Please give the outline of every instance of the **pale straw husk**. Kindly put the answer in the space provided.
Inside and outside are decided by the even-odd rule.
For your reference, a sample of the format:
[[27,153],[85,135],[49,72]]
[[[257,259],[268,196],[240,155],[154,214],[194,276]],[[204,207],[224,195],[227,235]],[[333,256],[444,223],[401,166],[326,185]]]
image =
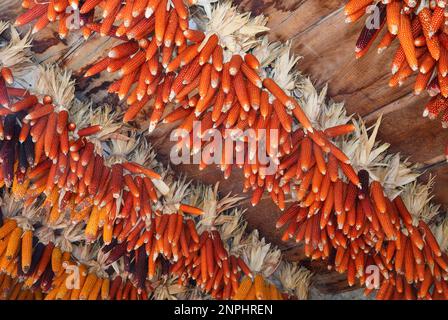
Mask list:
[[11,69],[14,74],[15,78],[26,78],[32,66],[31,59],[31,44],[32,40],[30,31],[22,36],[19,33],[17,29],[8,22],[0,21],[0,35],[3,35],[8,28],[10,29],[9,40],[5,43],[0,45],[0,67],[6,67]]
[[37,95],[42,96],[48,95],[52,97],[53,103],[61,110],[68,110],[73,104],[75,97],[75,80],[72,79],[72,72],[67,69],[63,69],[55,65],[46,64],[39,66],[39,70],[36,75],[37,79],[33,90]]
[[347,114],[343,103],[338,103],[331,101],[327,102],[327,93],[328,87],[326,84],[320,92],[316,89],[309,77],[299,77],[295,85],[294,95],[302,108],[314,126],[322,130],[336,126],[346,124],[350,122],[353,117]]
[[23,201],[16,199],[6,189],[0,199],[2,201],[0,206],[3,217],[15,220],[18,226],[24,230],[34,230],[34,225],[39,222],[43,219],[43,214],[38,205],[34,205],[26,207]]
[[386,143],[378,143],[376,140],[382,117],[379,117],[375,124],[368,128],[362,119],[353,122],[355,125],[355,132],[341,140],[341,148],[350,160],[353,167],[356,171],[362,170],[366,170],[373,179],[378,180],[380,179],[375,175],[375,170],[379,167],[383,167],[386,165],[384,161],[385,152],[389,147],[390,145]]
[[242,257],[245,262],[252,272],[257,273],[262,275],[266,278],[270,277],[276,270],[280,264],[281,260],[281,251],[275,247],[271,244],[266,242],[265,238],[260,238],[259,231],[255,229],[249,234],[247,238],[242,241],[243,248],[241,250]]
[[171,275],[162,275],[158,281],[154,284],[155,286],[153,294],[153,299],[158,300],[182,300],[189,291],[187,287],[178,284],[178,277]]
[[446,253],[448,253],[448,217],[445,215],[444,219],[438,224],[436,224],[432,225],[432,230],[440,246],[441,250],[445,252]]
[[431,194],[432,188],[434,184],[434,177],[430,177],[428,182],[425,184],[420,184],[416,182],[411,183],[405,186],[401,195],[403,201],[413,218],[413,224],[418,226],[418,221],[422,220],[427,223],[430,223],[433,218],[439,214],[440,210],[440,205],[436,205],[431,202],[433,195]]
[[243,56],[259,43],[258,35],[269,30],[266,26],[267,22],[267,18],[261,15],[252,18],[250,13],[240,13],[237,8],[229,1],[222,1],[213,6],[208,14],[204,16],[197,16],[196,19],[198,26],[203,28],[207,36],[204,42],[204,45],[210,35],[214,34],[218,35],[220,43],[224,50],[224,61],[230,60],[231,56],[235,54],[239,54]]
[[311,282],[312,274],[309,270],[295,262],[291,263],[289,262],[283,261],[278,269],[275,274],[275,278],[279,280],[285,292],[291,296],[295,297],[300,300],[304,300],[308,299],[309,289]]
[[195,204],[195,206],[202,209],[204,213],[200,218],[198,222],[198,231],[203,232],[207,230],[215,230],[217,225],[217,219],[223,215],[223,213],[237,206],[237,204],[245,197],[232,196],[230,193],[225,196],[220,198],[218,194],[219,182],[215,186],[199,185],[195,186],[192,193],[190,202]]

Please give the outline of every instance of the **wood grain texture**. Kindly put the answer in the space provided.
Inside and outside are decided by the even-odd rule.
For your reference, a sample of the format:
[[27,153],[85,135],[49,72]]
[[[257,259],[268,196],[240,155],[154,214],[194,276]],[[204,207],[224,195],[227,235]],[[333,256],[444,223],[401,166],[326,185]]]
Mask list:
[[[416,97],[412,94],[413,83],[411,78],[401,88],[388,88],[391,56],[396,45],[379,56],[374,49],[359,61],[354,58],[354,46],[363,23],[362,21],[352,25],[345,24],[342,9],[345,0],[236,0],[235,2],[244,10],[267,15],[270,19],[269,25],[271,29],[269,34],[272,40],[292,41],[294,52],[304,57],[299,64],[299,69],[310,76],[319,88],[329,82],[329,96],[336,101],[345,101],[348,112],[362,115],[369,124],[383,113],[383,122],[380,132],[380,139],[391,144],[391,151],[400,153],[414,161],[421,162],[427,173],[421,180],[425,180],[430,173],[437,175],[435,188],[436,200],[444,204],[448,204],[448,169],[442,157],[444,143],[448,140],[448,133],[442,130],[439,121],[430,121],[421,117],[426,96]],[[118,100],[115,96],[108,95],[105,90],[114,78],[106,74],[88,79],[82,77],[83,71],[105,54],[116,41],[111,39],[94,36],[86,43],[78,33],[73,33],[65,40],[59,40],[52,28],[36,34],[33,44],[37,62],[55,62],[74,71],[78,97],[92,100],[98,103],[109,103],[119,107]],[[278,209],[269,198],[263,198],[260,204],[254,209],[246,198],[241,205],[247,209],[246,215],[250,229],[258,229],[267,240],[276,244],[282,249],[286,258],[293,261],[302,261],[316,273],[313,282],[318,289],[325,292],[335,292],[348,289],[345,276],[328,271],[324,263],[310,262],[304,259],[303,250],[294,243],[280,243],[281,231],[275,230],[275,222],[280,213]],[[196,165],[182,165],[173,167],[178,174],[183,174],[196,181],[212,184],[220,181],[220,192],[225,195],[229,192],[239,194],[242,190],[242,171],[235,169],[230,179],[224,180],[219,169],[210,166],[201,172]],[[168,137],[173,125],[162,125],[156,130],[151,139],[162,162],[169,164],[169,153],[173,144]],[[8,0],[0,2],[0,19],[12,19],[21,11],[19,0]]]

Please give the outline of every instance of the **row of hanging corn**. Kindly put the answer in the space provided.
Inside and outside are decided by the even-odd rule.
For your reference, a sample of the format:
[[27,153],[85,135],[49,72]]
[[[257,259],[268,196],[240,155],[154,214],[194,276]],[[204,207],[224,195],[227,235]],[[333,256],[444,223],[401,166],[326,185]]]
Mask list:
[[[21,240],[34,224],[27,219],[11,219],[4,222],[5,270],[19,278],[19,291],[37,287],[51,298],[85,298],[110,297],[147,298],[175,281],[184,288],[193,287],[216,298],[279,298],[278,289],[265,279],[273,274],[279,263],[279,252],[271,249],[255,235],[222,231],[230,227],[219,219],[233,222],[228,225],[238,225],[227,212],[234,202],[225,197],[222,206],[216,205],[216,190],[193,190],[156,168],[153,155],[147,152],[146,140],[123,122],[132,124],[142,109],[150,111],[149,133],[161,122],[175,122],[192,135],[194,121],[200,121],[205,129],[280,129],[280,141],[265,151],[279,163],[277,172],[265,176],[262,164],[243,163],[244,190],[253,190],[252,204],[256,205],[266,191],[282,211],[291,197],[292,205],[279,217],[277,228],[286,227],[282,240],[294,239],[303,244],[307,257],[326,260],[330,268],[347,274],[348,284],[366,284],[369,267],[377,267],[380,283],[377,298],[445,298],[448,267],[444,234],[445,224],[431,224],[439,208],[430,204],[429,186],[417,185],[415,168],[395,155],[385,155],[388,145],[375,143],[379,120],[370,135],[363,122],[351,120],[341,104],[326,103],[325,90],[318,94],[309,80],[292,71],[298,59],[290,55],[289,47],[257,36],[267,30],[265,18],[240,14],[230,4],[204,5],[206,15],[199,13],[193,24],[186,5],[181,1],[93,1],[83,3],[58,1],[42,4],[23,3],[29,10],[17,19],[18,25],[35,21],[34,32],[53,21],[63,24],[65,7],[70,5],[81,10],[84,36],[106,35],[118,38],[121,43],[110,50],[108,56],[90,67],[85,75],[92,76],[102,71],[118,72],[118,80],[108,89],[130,106],[122,116],[108,109],[93,110],[72,101],[73,91],[69,76],[49,67],[44,70],[36,85],[41,91],[37,95],[8,87],[13,75],[5,69],[2,103],[4,142],[1,153],[5,188],[11,188],[11,197],[22,201],[26,216],[46,218],[36,244]],[[300,297],[306,273],[295,267],[283,267],[283,290]],[[69,275],[62,271],[73,264],[84,267],[81,273],[82,288],[67,290],[66,281]],[[24,244],[35,249],[24,268],[22,249]],[[230,175],[233,164],[222,162],[220,166],[226,177]],[[54,245],[62,234],[60,256]],[[214,207],[206,202],[213,197]]]

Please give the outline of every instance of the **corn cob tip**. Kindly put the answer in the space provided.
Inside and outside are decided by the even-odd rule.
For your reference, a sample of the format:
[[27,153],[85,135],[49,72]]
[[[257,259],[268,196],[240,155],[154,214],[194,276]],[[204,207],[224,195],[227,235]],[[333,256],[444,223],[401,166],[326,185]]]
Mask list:
[[147,18],[147,19],[151,17],[152,16],[154,12],[152,8],[147,8],[145,11],[145,18]]

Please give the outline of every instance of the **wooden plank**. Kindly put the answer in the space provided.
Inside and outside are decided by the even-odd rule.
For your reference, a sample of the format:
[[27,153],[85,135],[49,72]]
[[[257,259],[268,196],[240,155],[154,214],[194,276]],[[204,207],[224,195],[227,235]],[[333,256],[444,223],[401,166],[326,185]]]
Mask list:
[[[448,141],[448,134],[446,130],[442,128],[439,121],[431,121],[427,118],[423,118],[421,110],[419,106],[423,105],[426,99],[422,97],[407,96],[399,101],[393,103],[384,109],[383,120],[379,132],[378,139],[387,142],[391,144],[389,152],[399,152],[406,157],[410,157],[411,162],[418,162],[424,164],[429,164],[434,157],[443,154],[445,145]],[[366,119],[372,121],[375,117],[369,117]],[[392,105],[398,104],[397,109]],[[392,110],[385,110],[389,108],[390,106]]]
[[296,0],[276,1],[260,0],[262,1],[244,0],[237,0],[233,2],[238,5],[243,10],[247,12],[250,11],[254,15],[258,15],[263,14],[269,17],[269,26],[271,29],[269,33],[271,37],[285,41],[290,40],[286,36],[300,31],[304,31],[308,28],[318,23],[327,16],[341,8],[344,2],[340,0]]
[[17,0],[10,0],[6,1],[1,1],[0,4],[0,20],[7,21],[14,21],[17,16],[22,12],[21,1]]
[[433,202],[436,203],[443,204],[442,209],[446,209],[447,202],[448,188],[448,165],[446,161],[444,161],[433,165],[427,169],[421,178],[421,182],[427,182],[430,176],[436,176],[435,182],[432,192],[433,190],[434,197]]

